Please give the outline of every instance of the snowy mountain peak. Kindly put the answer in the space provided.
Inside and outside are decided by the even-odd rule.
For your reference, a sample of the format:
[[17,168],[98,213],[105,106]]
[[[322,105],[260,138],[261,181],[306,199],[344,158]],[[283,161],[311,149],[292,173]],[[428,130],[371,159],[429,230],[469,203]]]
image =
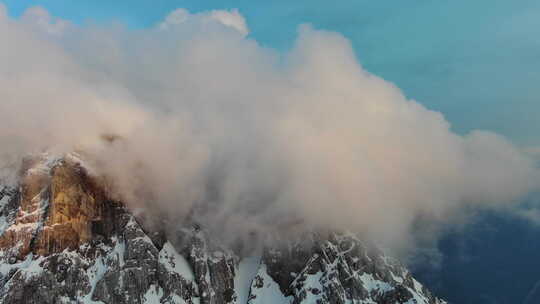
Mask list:
[[272,243],[248,256],[243,256],[212,239],[203,227],[181,222],[175,234],[150,229],[121,203],[110,199],[76,154],[60,157],[44,155],[25,160],[19,186],[15,188],[0,185],[0,303],[169,303],[210,304],[233,303],[243,304],[282,303],[411,303],[437,304],[445,302],[433,296],[402,266],[371,246],[367,246],[352,234],[336,233],[308,233],[305,238]]

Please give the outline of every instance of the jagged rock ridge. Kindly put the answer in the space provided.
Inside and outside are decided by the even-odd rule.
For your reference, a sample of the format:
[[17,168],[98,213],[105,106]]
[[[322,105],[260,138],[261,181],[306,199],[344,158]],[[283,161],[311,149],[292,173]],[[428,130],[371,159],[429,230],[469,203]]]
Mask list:
[[180,225],[174,234],[165,235],[158,231],[151,231],[121,203],[109,199],[75,154],[59,158],[46,155],[25,160],[18,189],[0,186],[0,303],[183,303],[196,304],[247,303],[251,304],[268,303],[444,303],[416,281],[406,269],[376,249],[366,246],[353,235],[340,233],[307,233],[296,241],[290,240],[276,243],[249,257],[241,257],[212,238],[203,227],[189,224]]

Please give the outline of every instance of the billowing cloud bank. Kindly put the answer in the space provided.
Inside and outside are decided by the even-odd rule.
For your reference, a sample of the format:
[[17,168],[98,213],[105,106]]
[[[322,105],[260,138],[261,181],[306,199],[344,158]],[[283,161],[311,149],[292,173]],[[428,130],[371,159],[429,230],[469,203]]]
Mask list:
[[444,117],[405,97],[397,87],[361,68],[347,39],[337,34],[301,26],[294,49],[284,55],[263,47],[249,37],[245,21],[238,11],[217,11],[195,14],[178,9],[153,29],[129,30],[118,25],[81,27],[53,18],[43,9],[33,8],[18,20],[10,19],[3,10],[0,17],[0,168],[11,168],[25,154],[46,149],[61,153],[76,150],[86,154],[97,174],[111,177],[115,194],[131,204],[149,203],[179,217],[200,205],[213,211],[204,218],[225,232],[300,226],[347,229],[362,233],[391,248],[402,248],[413,241],[418,222],[447,223],[466,206],[498,206],[513,202],[538,186],[539,175],[532,160],[504,138],[490,132],[475,131],[465,136],[454,135]]

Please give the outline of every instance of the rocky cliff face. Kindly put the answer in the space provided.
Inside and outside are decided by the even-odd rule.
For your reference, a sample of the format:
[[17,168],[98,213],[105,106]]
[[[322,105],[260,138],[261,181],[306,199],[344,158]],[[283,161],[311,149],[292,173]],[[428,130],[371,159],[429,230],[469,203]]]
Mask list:
[[205,228],[190,224],[180,224],[176,233],[167,235],[159,231],[151,231],[143,226],[141,220],[128,211],[121,203],[110,200],[74,154],[59,158],[41,156],[26,160],[21,173],[21,182],[17,189],[0,185],[0,303],[190,303],[212,304],[231,303],[341,303],[443,303],[416,281],[406,269],[377,250],[366,246],[353,235],[340,233],[307,233],[296,241],[291,240],[276,242],[256,253],[241,257],[234,251],[225,247],[206,233]]

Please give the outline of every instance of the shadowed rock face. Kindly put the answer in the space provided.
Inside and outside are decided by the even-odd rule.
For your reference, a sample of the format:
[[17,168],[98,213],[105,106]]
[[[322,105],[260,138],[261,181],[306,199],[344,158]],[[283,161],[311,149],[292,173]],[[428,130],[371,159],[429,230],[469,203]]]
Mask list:
[[353,235],[333,233],[307,233],[297,240],[273,242],[259,253],[249,257],[242,257],[216,240],[202,227],[188,223],[176,223],[175,233],[148,229],[120,203],[108,199],[96,179],[90,175],[75,155],[56,158],[44,155],[25,160],[18,189],[0,186],[0,303],[192,303],[212,304],[231,303],[414,303],[438,304],[443,302],[433,296],[400,265],[375,249],[367,247]]

